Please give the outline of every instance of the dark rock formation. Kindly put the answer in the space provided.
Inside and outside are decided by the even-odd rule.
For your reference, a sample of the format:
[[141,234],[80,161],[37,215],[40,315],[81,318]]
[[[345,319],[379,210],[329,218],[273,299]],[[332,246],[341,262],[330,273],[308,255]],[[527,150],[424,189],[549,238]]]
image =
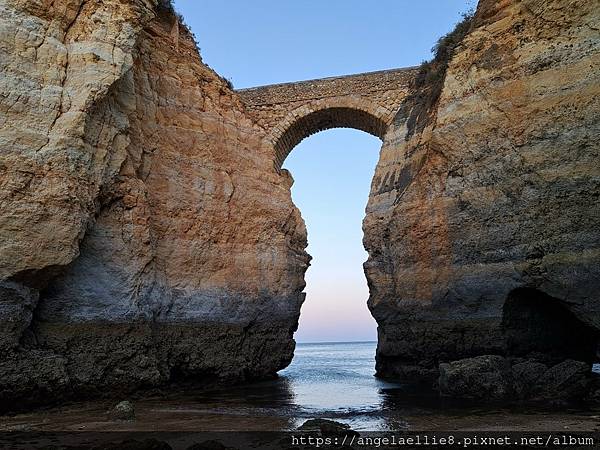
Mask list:
[[135,420],[135,410],[134,406],[131,402],[127,401],[121,401],[111,410],[110,414],[111,418],[118,420]]
[[569,305],[538,290],[526,288],[511,290],[504,305],[501,325],[505,341],[506,351],[509,355],[541,359],[548,363],[556,362],[570,358],[590,363],[596,359],[597,339],[597,330],[581,321],[571,311]]
[[537,361],[520,359],[512,360],[496,355],[485,355],[439,364],[439,391],[442,396],[457,399],[510,403],[527,402],[543,402],[549,404],[562,405],[578,401],[593,400],[595,393],[590,364],[581,361],[565,360],[551,367]]
[[590,366],[583,361],[566,360],[550,368],[537,379],[536,383],[531,390],[531,396],[536,399],[552,401],[566,401],[582,399],[588,395],[591,382]]
[[513,376],[509,361],[498,355],[485,355],[478,357],[440,364],[439,390],[442,396],[458,398],[492,401],[505,400],[511,396],[513,391]]
[[537,384],[539,379],[545,374],[548,369],[546,365],[538,361],[533,360],[517,361],[512,367],[512,373],[514,384],[514,391],[516,399],[525,399],[531,396],[532,391]]
[[360,435],[356,431],[352,430],[350,426],[339,422],[327,419],[309,419],[300,426],[298,427],[298,431],[307,432],[317,432],[324,436],[347,436]]

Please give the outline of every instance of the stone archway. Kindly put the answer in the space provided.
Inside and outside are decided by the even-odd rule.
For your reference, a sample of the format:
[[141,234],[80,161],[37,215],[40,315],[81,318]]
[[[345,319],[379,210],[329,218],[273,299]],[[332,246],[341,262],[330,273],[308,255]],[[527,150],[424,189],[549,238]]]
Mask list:
[[352,75],[256,87],[237,91],[247,111],[257,124],[266,131],[266,140],[275,148],[274,163],[279,170],[290,151],[303,139],[317,132],[332,128],[353,128],[364,131],[382,139],[396,112],[409,93],[412,83],[418,72],[417,68],[405,68]]
[[385,133],[392,118],[392,112],[382,107],[372,104],[364,99],[350,99],[334,100],[328,99],[312,102],[308,105],[304,105],[290,112],[270,134],[267,139],[271,142],[275,150],[275,166],[280,169],[286,158],[294,147],[308,136],[332,128],[352,128],[364,131],[383,140]]

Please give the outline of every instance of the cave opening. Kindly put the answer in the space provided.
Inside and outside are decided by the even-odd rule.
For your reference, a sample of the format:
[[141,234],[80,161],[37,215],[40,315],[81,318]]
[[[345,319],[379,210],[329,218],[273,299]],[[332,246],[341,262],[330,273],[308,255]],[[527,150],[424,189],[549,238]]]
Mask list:
[[507,355],[540,360],[547,363],[555,363],[568,359],[583,361],[592,364],[598,360],[598,336],[594,329],[582,321],[571,311],[566,303],[539,290],[531,288],[519,288],[510,292],[504,305],[502,323]]

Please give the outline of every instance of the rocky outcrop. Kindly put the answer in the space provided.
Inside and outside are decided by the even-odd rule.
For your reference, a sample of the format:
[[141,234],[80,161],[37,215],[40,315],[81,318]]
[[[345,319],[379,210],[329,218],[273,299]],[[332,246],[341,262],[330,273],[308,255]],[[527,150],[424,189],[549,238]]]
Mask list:
[[[369,259],[365,265],[370,291],[369,306],[380,327],[376,371],[382,376],[436,384],[439,363],[486,354],[535,355],[550,365],[568,358],[590,362],[594,359],[600,321],[600,147],[600,43],[597,38],[600,27],[600,12],[594,3],[583,0],[481,1],[467,33],[444,70],[438,90],[422,88],[406,101],[386,135],[372,187],[364,227]],[[440,78],[433,77],[429,82],[436,88]]]
[[484,355],[440,364],[439,391],[441,396],[454,399],[507,403],[530,402],[541,402],[557,406],[564,406],[574,402],[593,399],[596,374],[592,374],[589,364],[581,361],[565,360],[551,367],[537,361],[518,359],[512,360],[496,355]]
[[509,361],[498,355],[485,355],[483,356],[440,364],[439,390],[442,396],[455,398],[493,401],[506,400],[513,392],[512,385],[513,379]]
[[2,37],[0,197],[0,397],[4,406],[11,398],[50,401],[57,396],[108,393],[184,379],[202,381],[272,376],[291,361],[308,259],[304,224],[290,197],[291,177],[273,168],[273,149],[263,142],[264,131],[252,123],[239,99],[226,82],[201,62],[193,39],[167,4],[140,0],[95,2],[77,1],[38,2],[13,0],[0,4]]

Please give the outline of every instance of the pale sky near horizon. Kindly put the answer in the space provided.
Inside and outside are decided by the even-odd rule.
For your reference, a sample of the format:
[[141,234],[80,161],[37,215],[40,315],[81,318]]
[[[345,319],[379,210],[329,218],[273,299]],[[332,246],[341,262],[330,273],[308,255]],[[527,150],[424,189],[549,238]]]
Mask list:
[[[203,60],[221,75],[231,80],[236,88],[240,88],[417,65],[432,56],[431,49],[439,37],[451,30],[464,12],[476,6],[476,0],[376,0],[372,1],[346,0],[264,0],[242,1],[175,0],[175,6],[197,37]],[[307,299],[302,308],[299,329],[295,336],[299,342],[326,342],[376,340],[376,325],[367,308],[368,290],[362,267],[367,255],[362,245],[362,221],[381,141],[359,130],[337,129],[322,132],[303,140],[291,153],[284,164],[296,180],[291,193],[307,225],[309,243],[308,252],[314,257],[307,274]]]

